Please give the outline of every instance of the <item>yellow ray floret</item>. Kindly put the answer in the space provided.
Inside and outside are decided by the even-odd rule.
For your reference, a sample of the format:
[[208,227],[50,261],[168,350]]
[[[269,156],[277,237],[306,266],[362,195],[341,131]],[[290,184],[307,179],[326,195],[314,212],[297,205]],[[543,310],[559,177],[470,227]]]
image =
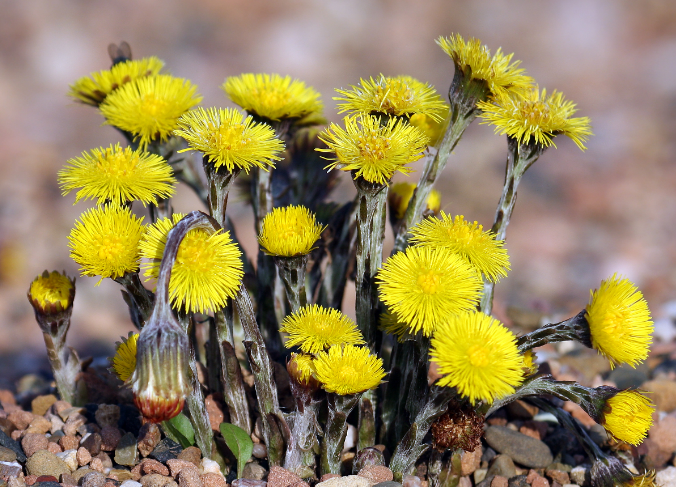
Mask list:
[[314,358],[312,355],[304,353],[292,353],[287,370],[291,370],[290,375],[293,375],[298,382],[307,383],[312,376],[316,375],[314,363]]
[[68,238],[73,260],[81,266],[80,270],[82,275],[92,277],[97,276],[101,278],[96,285],[104,278],[118,278],[129,272],[138,272],[140,256],[138,246],[144,231],[142,223],[143,217],[139,218],[132,214],[129,208],[112,205],[107,205],[91,209],[82,214],[80,221],[77,221]]
[[442,211],[439,218],[429,218],[425,219],[411,230],[412,237],[411,241],[417,246],[444,247],[461,256],[465,259],[491,282],[497,282],[501,277],[505,277],[510,269],[509,257],[502,240],[497,240],[492,232],[483,231],[483,227],[476,222],[465,221],[463,215],[457,215],[453,218]]
[[328,149],[317,148],[316,151],[334,153],[336,158],[324,158],[333,162],[326,167],[329,169],[338,168],[345,171],[354,171],[354,177],[361,177],[372,183],[385,184],[396,171],[407,173],[412,171],[406,165],[421,158],[428,141],[427,137],[418,129],[398,119],[391,118],[386,125],[381,125],[378,117],[367,115],[363,116],[349,116],[344,118],[345,129],[334,124],[318,135],[321,140],[328,145]]
[[98,148],[87,152],[83,152],[82,156],[68,160],[66,167],[59,171],[58,178],[63,195],[81,187],[76,196],[75,203],[83,199],[97,199],[99,204],[109,201],[117,204],[121,204],[137,200],[142,202],[144,206],[149,203],[157,203],[158,198],[162,199],[171,197],[175,191],[176,180],[173,175],[173,170],[163,158],[157,155],[133,150],[129,147],[122,148],[118,143],[107,148]]
[[286,119],[305,117],[309,115],[321,116],[323,109],[323,105],[320,99],[320,94],[311,87],[307,87],[304,82],[290,77],[277,74],[256,74],[249,73],[227,78],[222,88],[233,102],[251,114],[275,121]]
[[524,74],[525,70],[519,67],[520,61],[512,62],[513,54],[504,55],[499,47],[494,56],[490,56],[490,51],[479,39],[471,38],[466,42],[459,34],[453,34],[447,38],[439,37],[436,42],[452,59],[457,69],[465,72],[471,72],[471,79],[485,80],[492,96],[504,95],[509,91],[520,92],[528,89],[533,82],[532,78]]
[[208,161],[217,168],[224,166],[230,172],[236,169],[244,170],[247,174],[252,167],[258,167],[267,170],[274,167],[276,161],[281,159],[280,154],[284,149],[284,143],[275,136],[275,132],[269,125],[262,123],[255,123],[252,117],[244,115],[236,109],[198,108],[183,115],[178,122],[179,128],[173,132],[184,138],[188,143],[191,149],[202,152]]
[[[399,182],[392,185],[389,190],[388,198],[388,202],[394,214],[396,219],[400,219],[404,217],[410,201],[416,188],[416,183]],[[439,211],[441,204],[441,195],[437,190],[432,189],[427,199],[426,206],[426,210],[436,213]]]
[[136,367],[136,357],[137,343],[139,335],[138,333],[130,333],[128,337],[122,339],[122,342],[118,342],[115,354],[112,361],[113,365],[113,369],[118,376],[123,382],[127,382],[132,376]]
[[474,308],[477,304],[483,286],[476,271],[461,257],[445,248],[417,247],[409,247],[405,251],[393,255],[385,262],[376,277],[379,288],[380,298],[397,317],[408,324],[413,334],[421,330],[426,337],[432,335],[437,327],[462,311]]
[[149,57],[137,60],[128,60],[116,64],[110,69],[92,73],[87,77],[83,77],[77,80],[74,84],[70,86],[68,96],[86,104],[97,106],[104,101],[108,94],[125,84],[138,78],[155,75],[159,73],[165,63],[156,57]]
[[377,387],[385,376],[382,360],[375,355],[371,355],[368,348],[351,345],[333,346],[328,351],[319,353],[316,358],[314,363],[318,380],[322,383],[322,387],[328,392],[344,395],[357,394]]
[[431,341],[430,359],[438,365],[438,372],[444,376],[436,383],[442,386],[455,387],[462,396],[466,397],[474,404],[481,400],[491,403],[496,399],[503,397],[514,392],[515,388],[522,382],[523,372],[523,357],[519,354],[514,334],[498,321],[480,312],[471,311],[459,314],[440,325]]
[[615,438],[635,446],[639,445],[645,438],[652,424],[652,415],[655,408],[654,404],[645,396],[638,391],[634,390],[627,390],[619,392],[608,400],[603,411],[603,417],[601,422],[605,429]]
[[624,483],[621,487],[657,487],[656,480],[656,470],[647,470],[644,474],[640,475],[636,475],[631,478],[628,482]]
[[[237,244],[232,241],[227,231],[210,234],[201,229],[195,229],[188,232],[179,247],[169,284],[169,294],[173,308],[181,308],[188,312],[201,312],[219,310],[225,306],[228,298],[233,298],[240,286],[243,273],[243,264],[241,260],[241,252]],[[164,218],[149,226],[140,246],[142,256],[152,261],[143,265],[146,277],[157,278],[161,261],[169,231],[185,216],[181,214],[174,214],[172,218]]]
[[326,308],[316,305],[310,305],[302,308],[298,311],[286,317],[281,323],[280,332],[285,332],[289,334],[284,346],[288,348],[298,346],[304,352],[314,354],[318,353],[332,346],[344,344],[360,345],[365,343],[361,334],[353,320],[336,309]]
[[517,140],[522,144],[534,143],[544,147],[555,146],[553,139],[558,135],[564,135],[568,137],[582,150],[586,149],[584,144],[592,133],[589,117],[571,117],[577,110],[574,103],[564,99],[563,94],[555,91],[548,96],[545,89],[540,92],[539,87],[535,86],[523,94],[501,96],[487,102],[478,102],[477,107],[482,111],[479,116],[483,119],[481,124],[492,124],[495,128],[495,133],[506,135]]
[[382,113],[392,116],[402,116],[409,117],[415,114],[426,115],[438,122],[442,121],[446,105],[437,93],[433,86],[419,81],[409,76],[386,77],[381,74],[378,78],[360,79],[360,86],[352,86],[352,90],[335,89],[343,97],[334,97],[334,100],[345,101],[338,104],[339,113],[348,112]]
[[258,237],[258,241],[265,254],[286,257],[308,254],[314,247],[322,232],[327,227],[316,222],[315,215],[306,208],[300,205],[292,206],[274,208],[263,220],[261,228],[261,233]]
[[46,270],[43,274],[35,278],[30,285],[28,294],[31,301],[36,301],[43,309],[51,305],[60,305],[61,309],[65,310],[72,305],[72,300],[74,296],[74,282],[68,276],[57,271],[48,272]]
[[200,102],[202,98],[197,92],[197,87],[187,80],[166,75],[158,75],[139,79],[126,84],[109,95],[99,107],[108,124],[130,133],[143,149],[152,141],[166,141],[176,128],[179,117]]
[[653,324],[648,306],[642,294],[635,285],[628,280],[614,274],[610,279],[604,280],[598,290],[592,291],[587,311],[585,316],[589,325],[592,343],[593,347],[610,360],[611,366],[624,363],[634,367],[644,361],[647,357],[652,340]]

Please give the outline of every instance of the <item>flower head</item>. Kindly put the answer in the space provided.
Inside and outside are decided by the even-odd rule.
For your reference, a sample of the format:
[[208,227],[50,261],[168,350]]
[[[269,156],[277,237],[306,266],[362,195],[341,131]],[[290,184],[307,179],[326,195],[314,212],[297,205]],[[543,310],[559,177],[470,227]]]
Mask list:
[[375,355],[371,355],[368,348],[351,345],[332,346],[328,351],[319,353],[314,362],[318,379],[326,391],[340,395],[348,395],[360,393],[377,387],[385,376],[382,360]]
[[495,282],[506,276],[510,266],[509,257],[502,240],[497,240],[492,232],[483,231],[483,226],[476,222],[472,223],[465,221],[463,215],[458,215],[454,218],[442,211],[440,219],[434,218],[426,218],[410,231],[412,235],[411,241],[417,246],[444,247],[461,256],[489,280]]
[[75,289],[75,280],[69,278],[66,274],[55,271],[49,272],[45,270],[42,274],[34,279],[29,287],[28,296],[29,300],[37,310],[38,308],[44,313],[63,311],[71,307],[74,299]]
[[518,351],[514,334],[497,320],[480,312],[464,312],[439,325],[431,342],[430,357],[437,364],[439,373],[444,375],[437,383],[442,386],[455,387],[462,396],[466,397],[474,404],[481,400],[491,403],[496,399],[503,397],[514,392],[515,388],[522,382],[523,372],[523,359]]
[[[231,239],[228,232],[220,232],[209,235],[204,229],[194,229],[189,232],[181,242],[171,274],[169,285],[169,292],[172,306],[191,312],[203,312],[207,310],[218,310],[225,306],[228,298],[233,298],[239,288],[243,274],[240,248]],[[152,260],[148,264],[144,264],[145,276],[157,279],[162,256],[169,231],[185,216],[181,214],[174,214],[172,219],[168,218],[159,219],[155,224],[149,226],[139,246],[143,257]]]
[[[416,183],[399,182],[392,185],[389,190],[388,201],[392,212],[397,220],[404,217],[410,201],[416,188]],[[436,213],[439,211],[441,204],[441,195],[437,190],[432,189],[427,199],[426,206],[426,210]]]
[[500,47],[492,57],[489,50],[479,39],[471,38],[466,42],[458,33],[447,38],[439,37],[436,42],[452,59],[457,70],[468,73],[472,80],[484,80],[493,96],[505,95],[509,90],[518,92],[528,89],[534,80],[524,74],[524,69],[518,67],[521,61],[512,62],[513,54],[504,55]]
[[137,343],[139,334],[130,332],[127,338],[122,338],[122,342],[116,342],[116,352],[112,360],[113,369],[114,371],[122,381],[126,383],[131,378],[136,367],[136,361]]
[[450,111],[448,105],[445,105],[441,120],[437,120],[428,115],[420,113],[412,115],[409,120],[409,123],[419,129],[430,139],[428,143],[429,146],[436,147],[442,140],[447,130],[447,128],[450,122]]
[[92,73],[87,77],[80,78],[71,86],[68,95],[76,100],[89,105],[97,106],[104,101],[108,94],[119,88],[119,87],[136,79],[142,77],[150,76],[158,74],[164,65],[163,61],[155,57],[150,57],[137,60],[129,60],[115,64],[111,69]]
[[287,371],[289,371],[289,375],[296,379],[299,383],[308,384],[310,380],[316,373],[314,362],[314,358],[312,355],[304,353],[292,353],[289,361],[287,365]]
[[132,82],[126,84],[109,95],[99,107],[108,124],[132,134],[139,143],[139,147],[144,148],[152,141],[158,140],[165,141],[177,127],[177,123],[180,116],[200,102],[202,98],[197,92],[197,87],[186,80],[168,75],[158,75],[149,77],[139,78]]
[[548,96],[544,88],[541,93],[536,85],[523,94],[502,96],[490,101],[480,102],[476,105],[482,112],[479,116],[483,119],[482,124],[491,124],[495,126],[495,133],[517,139],[522,144],[534,143],[544,147],[556,146],[553,141],[554,137],[561,134],[570,138],[580,149],[585,150],[584,143],[592,133],[589,117],[571,117],[577,111],[574,103],[564,99],[563,94],[555,91]]
[[610,279],[602,281],[601,285],[598,290],[592,291],[587,311],[585,316],[589,325],[593,347],[610,360],[611,367],[617,364],[626,363],[633,367],[645,360],[648,355],[653,329],[653,324],[647,304],[642,294],[633,283],[614,274]]
[[360,345],[365,343],[361,334],[353,320],[336,309],[326,308],[315,304],[303,307],[298,311],[287,316],[281,323],[280,332],[287,332],[289,336],[285,343],[286,348],[297,346],[304,352],[314,354],[318,353],[332,346],[344,344]]
[[476,272],[463,258],[447,249],[442,248],[434,249],[430,247],[409,247],[405,251],[393,255],[385,262],[376,277],[379,286],[380,298],[399,319],[407,323],[414,334],[421,329],[425,336],[430,336],[441,323],[446,322],[458,313],[476,307],[483,286]]
[[97,285],[105,278],[109,277],[114,279],[121,277],[126,273],[138,271],[140,255],[138,245],[144,231],[142,223],[143,217],[139,218],[132,214],[129,208],[112,205],[107,205],[91,209],[82,214],[81,220],[76,222],[68,238],[73,260],[81,266],[80,270],[82,275],[92,277],[97,276],[101,278]]
[[315,215],[302,205],[295,206],[291,205],[286,207],[278,207],[264,217],[258,241],[265,254],[286,257],[290,257],[307,254],[313,249],[322,232],[326,227],[316,222]]
[[652,424],[652,416],[655,406],[646,396],[635,390],[627,390],[619,392],[608,399],[600,422],[610,434],[617,439],[635,446],[639,445],[645,438]]
[[282,159],[279,155],[284,149],[284,143],[275,137],[275,132],[269,125],[262,123],[255,123],[252,117],[244,115],[236,109],[198,108],[185,113],[178,121],[179,128],[173,132],[186,139],[191,149],[201,151],[216,168],[223,166],[231,173],[236,168],[244,170],[247,174],[252,167],[258,167],[266,170],[270,167],[274,167],[276,161]]
[[139,200],[145,205],[149,203],[157,203],[158,198],[168,198],[174,194],[176,182],[170,165],[160,156],[139,151],[134,151],[130,147],[122,148],[118,143],[107,148],[100,148],[85,152],[80,157],[68,160],[66,167],[59,171],[58,178],[64,196],[76,188],[81,188],[76,195],[76,203],[82,199],[98,199],[98,205],[108,201],[118,204]]
[[288,76],[283,77],[278,74],[256,74],[249,73],[227,78],[222,87],[231,100],[249,113],[253,115],[275,121],[286,119],[305,117],[311,114],[321,115],[323,108],[319,93],[311,87],[306,87],[305,83],[299,80],[295,80]]
[[338,104],[339,113],[348,112],[358,112],[370,114],[383,113],[392,116],[409,117],[415,114],[426,115],[436,121],[442,121],[446,106],[432,86],[421,82],[409,76],[386,77],[382,74],[376,79],[370,78],[370,80],[360,79],[360,86],[352,86],[352,90],[335,89],[342,97],[334,97],[334,100],[345,101]]
[[390,119],[386,125],[382,125],[377,117],[366,115],[344,117],[345,129],[333,124],[318,136],[327,145],[328,149],[317,148],[317,152],[335,152],[335,158],[326,158],[332,161],[326,168],[338,168],[345,171],[354,171],[355,178],[360,176],[371,183],[385,184],[397,170],[403,173],[412,172],[406,165],[421,158],[428,139],[420,130],[395,118]]

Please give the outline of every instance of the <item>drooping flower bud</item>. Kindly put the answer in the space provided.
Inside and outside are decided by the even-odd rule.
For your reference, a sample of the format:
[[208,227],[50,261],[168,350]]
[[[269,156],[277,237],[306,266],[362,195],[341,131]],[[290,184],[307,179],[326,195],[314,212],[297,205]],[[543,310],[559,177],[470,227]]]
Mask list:
[[66,274],[55,271],[49,272],[45,270],[42,274],[34,279],[29,288],[28,295],[29,301],[34,308],[36,319],[43,332],[55,338],[60,338],[63,342],[69,326],[75,292],[75,279],[70,279]]

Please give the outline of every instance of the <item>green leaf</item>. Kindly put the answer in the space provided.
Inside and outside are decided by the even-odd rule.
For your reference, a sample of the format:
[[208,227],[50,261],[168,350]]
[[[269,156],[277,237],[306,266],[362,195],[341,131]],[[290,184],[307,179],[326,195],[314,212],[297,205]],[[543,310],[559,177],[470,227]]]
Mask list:
[[180,444],[184,448],[195,445],[195,433],[190,420],[182,413],[178,413],[180,414],[167,421],[162,422],[162,425],[165,432],[170,438]]
[[220,430],[228,447],[237,459],[238,478],[242,477],[244,466],[249,458],[251,457],[253,449],[253,442],[247,432],[235,425],[228,423],[220,423]]

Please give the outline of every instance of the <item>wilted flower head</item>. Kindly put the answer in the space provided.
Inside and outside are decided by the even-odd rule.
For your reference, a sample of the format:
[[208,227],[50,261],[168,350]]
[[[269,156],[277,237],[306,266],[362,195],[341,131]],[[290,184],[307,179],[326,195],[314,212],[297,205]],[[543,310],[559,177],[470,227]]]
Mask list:
[[442,386],[455,387],[461,395],[468,398],[473,405],[481,400],[491,403],[496,399],[503,397],[514,392],[516,386],[522,383],[523,375],[523,360],[518,351],[514,334],[497,320],[480,312],[464,312],[452,317],[438,326],[431,343],[430,355],[432,361],[437,364],[439,373],[444,375],[437,383]]
[[247,175],[251,168],[258,167],[265,170],[274,167],[276,161],[282,159],[279,155],[284,149],[284,143],[275,136],[275,132],[269,125],[262,123],[255,123],[252,117],[244,115],[236,109],[205,108],[198,108],[185,113],[178,121],[178,129],[173,132],[187,140],[191,149],[201,151],[207,160],[217,168],[224,166],[229,172],[233,172],[235,168],[244,170]]
[[157,155],[133,150],[129,147],[123,148],[118,143],[107,148],[98,148],[87,152],[83,152],[82,156],[68,160],[67,166],[59,171],[58,178],[64,196],[71,191],[80,188],[76,195],[76,203],[82,199],[97,199],[99,204],[109,201],[118,205],[136,200],[140,201],[145,205],[149,203],[157,203],[158,198],[169,198],[174,194],[176,181],[173,175],[173,170],[163,158]]
[[385,376],[382,360],[375,355],[371,355],[368,348],[351,345],[330,347],[328,351],[319,353],[316,358],[314,363],[318,380],[322,383],[322,387],[328,392],[335,393],[339,395],[348,395],[360,393],[377,387]]
[[656,406],[645,396],[636,390],[627,390],[618,392],[607,399],[600,422],[613,437],[635,446],[639,445],[645,438],[653,422],[652,415]]
[[303,81],[293,79],[289,76],[284,77],[278,74],[256,74],[248,73],[237,76],[227,78],[222,87],[231,100],[252,115],[274,121],[305,117],[309,115],[321,115],[323,108],[319,93],[311,87],[307,87]]
[[326,227],[316,222],[315,215],[302,205],[295,206],[291,205],[286,207],[276,207],[264,217],[261,227],[261,232],[258,237],[258,241],[263,251],[270,255],[289,257],[308,254],[314,247],[322,232]]
[[122,381],[126,383],[131,378],[136,366],[137,341],[138,341],[139,334],[130,332],[127,338],[123,338],[121,342],[116,342],[116,352],[112,360],[113,369],[114,371]]
[[428,139],[420,130],[398,119],[392,118],[385,125],[381,125],[380,120],[376,117],[368,115],[362,116],[357,115],[344,117],[345,129],[333,124],[318,136],[327,145],[328,149],[317,148],[316,151],[334,153],[335,157],[325,159],[333,161],[326,167],[331,169],[338,168],[345,171],[353,171],[355,178],[360,177],[372,183],[385,184],[396,171],[407,173],[412,171],[406,165],[421,158]]
[[589,325],[593,347],[610,360],[611,367],[617,364],[626,363],[633,367],[639,364],[647,358],[653,330],[653,324],[648,306],[642,294],[635,285],[628,280],[614,274],[611,278],[604,280],[598,290],[592,291],[589,304],[587,308],[586,318]]
[[436,121],[442,121],[446,106],[437,93],[433,86],[421,82],[409,76],[386,77],[381,74],[378,78],[360,79],[360,86],[352,86],[352,90],[335,89],[342,96],[333,99],[345,102],[338,104],[339,113],[348,112],[358,112],[370,114],[381,113],[392,116],[409,117],[415,114],[426,115]]
[[108,124],[130,133],[143,149],[152,141],[166,141],[177,127],[179,117],[200,102],[202,98],[197,92],[197,87],[187,80],[166,75],[158,75],[139,79],[126,84],[109,95],[99,107]]
[[[392,185],[389,190],[388,197],[388,202],[393,213],[396,219],[400,219],[404,217],[410,201],[416,188],[416,183],[399,182]],[[436,213],[439,211],[441,204],[441,195],[438,190],[432,189],[427,199],[426,206],[426,210]]]

